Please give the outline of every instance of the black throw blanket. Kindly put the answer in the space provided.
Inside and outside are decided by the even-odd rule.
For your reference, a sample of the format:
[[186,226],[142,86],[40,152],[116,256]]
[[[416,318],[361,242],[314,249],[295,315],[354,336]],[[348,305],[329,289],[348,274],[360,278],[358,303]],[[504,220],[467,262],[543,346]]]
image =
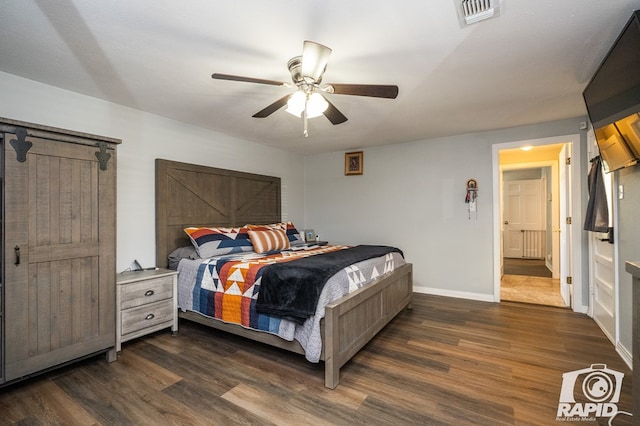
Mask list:
[[256,307],[257,312],[291,320],[301,324],[308,318],[315,314],[319,297],[326,282],[335,274],[349,265],[373,258],[382,256],[392,252],[398,252],[402,255],[402,251],[394,247],[365,245],[360,245],[350,248],[312,256],[287,262],[274,264],[264,267]]

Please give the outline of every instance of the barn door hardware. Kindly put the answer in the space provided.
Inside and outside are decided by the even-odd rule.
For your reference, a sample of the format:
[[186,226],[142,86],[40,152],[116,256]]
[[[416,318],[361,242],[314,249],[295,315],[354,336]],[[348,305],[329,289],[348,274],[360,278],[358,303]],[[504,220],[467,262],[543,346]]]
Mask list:
[[110,158],[111,158],[111,154],[107,152],[107,143],[103,142],[98,142],[97,145],[100,150],[97,152],[95,154],[99,162],[100,170],[104,171],[107,170],[107,164]]
[[15,133],[18,139],[11,139],[10,143],[16,152],[18,162],[26,162],[26,157],[27,153],[33,145],[31,141],[26,141],[27,134],[27,130],[23,127],[16,127]]

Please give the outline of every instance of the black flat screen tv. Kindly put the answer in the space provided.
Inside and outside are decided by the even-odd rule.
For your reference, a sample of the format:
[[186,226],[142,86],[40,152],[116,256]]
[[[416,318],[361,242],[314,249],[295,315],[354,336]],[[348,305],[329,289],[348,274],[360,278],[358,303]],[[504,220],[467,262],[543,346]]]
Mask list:
[[583,96],[591,122],[595,130],[596,139],[602,156],[609,171],[633,165],[640,160],[640,10],[636,10],[632,15],[583,92]]

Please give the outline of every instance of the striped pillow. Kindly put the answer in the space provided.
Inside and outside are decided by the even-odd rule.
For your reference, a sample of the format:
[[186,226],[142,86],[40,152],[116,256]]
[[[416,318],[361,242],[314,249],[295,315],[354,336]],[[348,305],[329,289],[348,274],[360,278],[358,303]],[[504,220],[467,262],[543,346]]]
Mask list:
[[218,228],[196,227],[189,227],[184,230],[191,240],[191,242],[201,258],[205,258],[235,253],[252,251],[253,247],[249,238],[247,227],[235,228]]
[[262,225],[253,225],[249,224],[245,226],[251,230],[264,230],[281,229],[286,232],[289,241],[291,246],[305,243],[302,236],[291,221],[287,222],[282,222],[270,224]]
[[280,229],[260,230],[250,230],[248,232],[250,239],[256,253],[264,253],[277,250],[283,250],[291,247],[285,231]]

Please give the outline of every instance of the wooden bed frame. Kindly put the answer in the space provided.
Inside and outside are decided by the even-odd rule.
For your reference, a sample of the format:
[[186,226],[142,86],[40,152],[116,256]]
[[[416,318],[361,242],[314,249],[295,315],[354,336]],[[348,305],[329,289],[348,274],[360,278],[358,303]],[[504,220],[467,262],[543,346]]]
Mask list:
[[[168,254],[176,248],[191,245],[183,229],[188,226],[242,226],[249,223],[262,224],[282,221],[280,178],[227,170],[157,159],[156,164],[156,261],[158,267],[166,267],[168,263]],[[403,309],[410,306],[412,295],[412,264],[405,264],[390,274],[384,275],[370,284],[326,306],[325,317],[321,322],[321,330],[323,345],[321,358],[325,363],[325,386],[332,389],[339,385],[339,369]],[[297,341],[287,341],[271,334],[247,329],[241,326],[212,319],[195,312],[180,312],[179,317],[297,353],[304,354],[304,350]]]

